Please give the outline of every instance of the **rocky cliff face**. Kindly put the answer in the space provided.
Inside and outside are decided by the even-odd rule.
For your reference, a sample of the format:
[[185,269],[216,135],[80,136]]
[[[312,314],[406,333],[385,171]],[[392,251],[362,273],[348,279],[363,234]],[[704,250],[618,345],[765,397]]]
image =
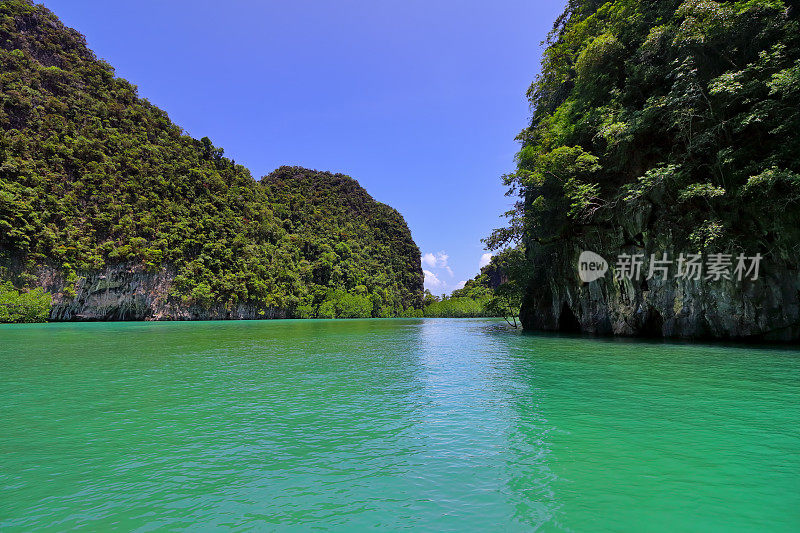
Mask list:
[[[521,142],[516,171],[503,177],[511,196],[520,195],[508,227],[495,231],[488,243],[496,248],[521,241],[528,259],[519,282],[528,287],[521,315],[525,328],[607,334],[689,338],[796,340],[800,337],[800,263],[796,254],[800,237],[800,144],[800,35],[797,2],[745,2],[677,0],[654,2],[611,2],[571,0],[548,39],[541,72],[528,91],[532,114],[530,124],[517,137]],[[681,254],[763,256],[759,279],[738,281],[703,279],[695,281],[669,274],[667,278],[614,280],[613,271],[594,281],[579,279],[577,265],[581,251],[595,252],[613,264],[620,253],[677,257]]]
[[[800,339],[800,271],[768,263],[762,263],[761,274],[758,280],[729,281],[689,280],[678,278],[644,280],[614,279],[613,268],[602,278],[589,283],[580,282],[577,268],[579,251],[576,250],[558,269],[563,274],[550,277],[548,282],[530,288],[522,307],[521,320],[526,329],[552,331],[579,332],[602,335],[639,336],[701,339],[705,338],[780,341],[795,341]],[[644,250],[626,252],[644,253],[650,255]]]
[[42,267],[38,271],[39,284],[54,295],[50,318],[55,321],[130,320],[198,320],[286,318],[285,310],[270,308],[251,302],[228,306],[218,305],[205,306],[185,301],[170,295],[175,275],[174,269],[164,268],[154,271],[147,271],[139,264],[129,262],[109,266],[101,270],[80,275],[73,281],[67,282],[60,270],[49,267]]

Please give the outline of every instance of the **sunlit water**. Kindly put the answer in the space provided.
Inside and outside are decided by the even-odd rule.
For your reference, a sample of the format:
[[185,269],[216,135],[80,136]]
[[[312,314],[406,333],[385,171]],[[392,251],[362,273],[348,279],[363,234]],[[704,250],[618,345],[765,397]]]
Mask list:
[[654,343],[518,334],[494,320],[366,320],[187,323],[103,323],[0,326],[0,530],[62,530],[83,525],[87,530],[234,529],[328,528],[338,530],[410,527],[423,530],[706,531],[800,531],[800,352],[782,348]]

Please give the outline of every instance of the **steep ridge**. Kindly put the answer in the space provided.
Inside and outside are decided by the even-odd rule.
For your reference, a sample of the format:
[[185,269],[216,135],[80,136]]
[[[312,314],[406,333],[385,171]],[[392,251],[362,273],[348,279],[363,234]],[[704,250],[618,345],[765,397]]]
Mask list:
[[164,112],[138,96],[135,86],[115,76],[112,67],[95,57],[79,33],[64,26],[52,12],[27,0],[0,1],[0,279],[11,279],[17,287],[41,286],[54,293],[53,320],[76,320],[257,318],[283,316],[315,317],[326,300],[329,316],[394,316],[421,304],[423,280],[418,250],[402,217],[394,210],[374,200],[350,177],[296,168],[281,168],[260,183],[207,139],[189,138]]
[[[517,242],[525,248],[528,264],[521,318],[527,329],[580,331],[601,334],[794,340],[800,337],[800,207],[800,30],[796,3],[777,0],[720,1],[698,0],[649,2],[572,0],[550,36],[540,75],[528,92],[533,114],[531,124],[519,135],[518,169],[505,180],[520,200],[510,226],[496,231],[488,241],[496,249]],[[583,283],[578,274],[579,255],[584,251],[596,252],[608,262],[608,272],[598,280]],[[702,274],[686,276],[680,256],[700,255]],[[748,270],[759,256],[760,274],[737,272],[741,255]],[[625,269],[631,256],[642,262],[640,275]],[[667,273],[649,268],[665,256],[669,262]]]

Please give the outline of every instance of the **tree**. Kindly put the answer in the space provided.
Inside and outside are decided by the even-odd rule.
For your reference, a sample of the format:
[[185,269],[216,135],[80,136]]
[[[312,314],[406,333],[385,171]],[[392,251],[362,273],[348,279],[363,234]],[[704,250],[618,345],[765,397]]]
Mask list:
[[[186,305],[193,299],[204,306],[221,309],[245,302],[257,308],[280,307],[293,317],[315,316],[330,288],[363,295],[380,295],[376,314],[397,314],[405,308],[421,308],[423,285],[420,253],[400,212],[375,200],[350,176],[285,166],[256,181],[245,167],[235,164],[207,137],[194,140],[169,120],[168,114],[139,97],[133,84],[116,77],[110,65],[97,59],[78,32],[65,27],[52,12],[30,0],[0,1],[0,268],[26,270],[18,275],[33,274],[44,264],[57,268],[67,282],[60,296],[71,296],[71,276],[123,263],[150,271],[176,270],[169,297]],[[347,314],[363,314],[367,304],[361,299]]]
[[492,296],[487,305],[487,309],[495,316],[501,316],[513,327],[517,329],[522,299],[529,279],[529,267],[523,250],[519,247],[505,250],[496,255],[492,259],[496,266],[506,272],[506,280],[494,289]]
[[487,310],[494,316],[499,316],[504,318],[508,324],[516,328],[518,327],[518,320],[522,297],[522,291],[515,282],[507,282],[495,289],[494,294],[487,304]]
[[0,286],[0,322],[13,323],[45,322],[49,316],[51,305],[51,295],[39,287],[26,292],[17,291],[10,282],[2,282]]
[[430,290],[426,289],[425,288],[423,298],[423,307],[426,307],[441,300],[440,298],[432,294]]
[[797,269],[795,250],[800,239],[800,119],[797,103],[800,83],[800,22],[797,2],[778,0],[674,0],[654,2],[571,0],[549,36],[540,74],[527,92],[532,113],[530,123],[518,136],[517,170],[503,177],[509,196],[517,199],[506,226],[494,231],[485,242],[492,251],[520,245],[526,259],[526,268],[508,274],[514,284],[501,290],[493,306],[514,310],[518,291],[526,294],[525,302],[548,302],[554,297],[551,288],[577,282],[570,269],[580,249],[615,255],[625,247],[667,246],[688,251],[761,251],[782,268]]

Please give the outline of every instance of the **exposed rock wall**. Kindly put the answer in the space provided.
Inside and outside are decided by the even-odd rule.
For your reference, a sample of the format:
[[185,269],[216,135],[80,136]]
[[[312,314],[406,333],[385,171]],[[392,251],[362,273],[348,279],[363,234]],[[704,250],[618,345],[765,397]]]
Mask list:
[[729,281],[686,280],[680,278],[641,280],[615,280],[611,270],[601,279],[588,283],[580,282],[577,269],[578,253],[576,250],[573,261],[564,261],[557,270],[562,273],[551,277],[544,283],[531,285],[522,306],[521,319],[524,329],[533,330],[579,332],[602,335],[639,336],[704,339],[741,339],[775,341],[797,341],[800,337],[800,270],[763,262],[759,280]]
[[219,305],[208,307],[185,301],[169,295],[175,274],[174,269],[166,268],[152,272],[147,271],[140,265],[132,263],[123,263],[109,266],[99,271],[81,273],[74,282],[68,284],[61,272],[49,266],[41,267],[38,271],[39,284],[54,295],[50,318],[55,321],[156,320],[198,320],[286,318],[286,310],[269,308],[254,302],[247,302],[229,307]]

